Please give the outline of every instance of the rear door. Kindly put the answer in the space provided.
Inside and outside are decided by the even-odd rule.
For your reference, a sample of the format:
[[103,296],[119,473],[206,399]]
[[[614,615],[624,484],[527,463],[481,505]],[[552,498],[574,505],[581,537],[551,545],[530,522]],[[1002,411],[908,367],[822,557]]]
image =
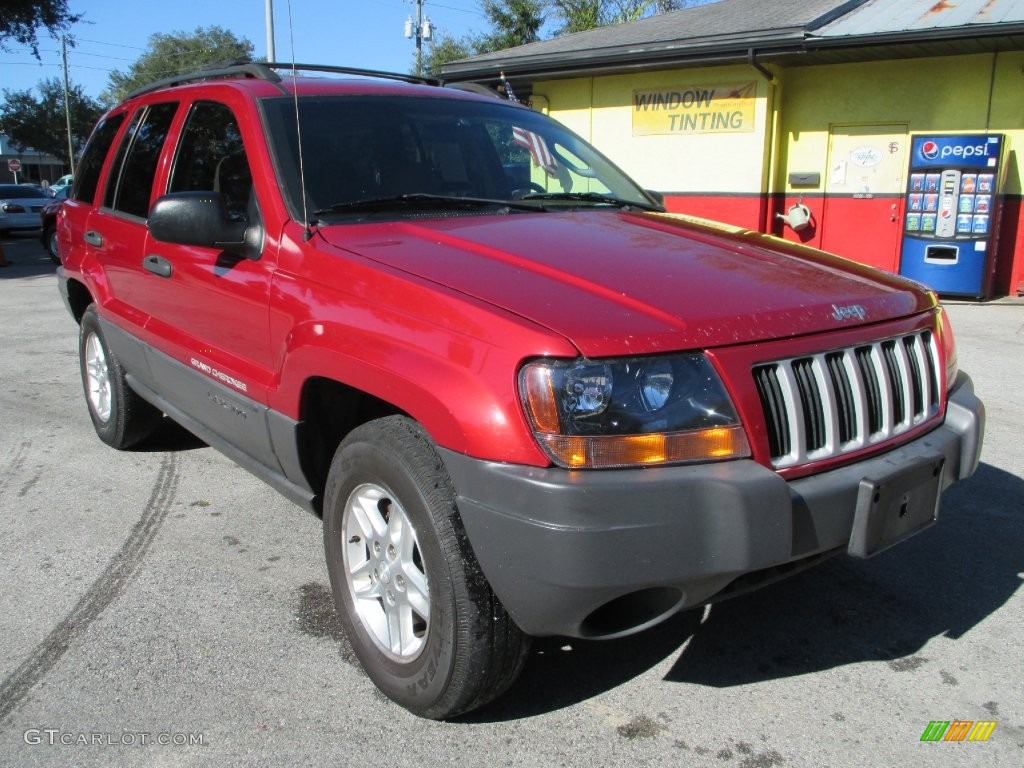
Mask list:
[[146,221],[152,200],[162,153],[178,109],[177,100],[139,106],[132,115],[115,154],[100,203],[92,209],[86,224],[84,241],[100,261],[109,292],[103,302],[106,315],[118,317],[118,324],[135,335],[144,335],[150,312],[151,286],[144,276],[142,261],[149,235]]
[[[64,265],[73,272],[81,272],[82,268],[95,254],[95,249],[89,243],[93,236],[87,236],[89,218],[93,210],[107,158],[126,118],[126,112],[117,112],[109,115],[96,126],[78,166],[78,182],[73,188],[58,217],[58,227],[59,249]],[[98,293],[96,285],[92,289]]]

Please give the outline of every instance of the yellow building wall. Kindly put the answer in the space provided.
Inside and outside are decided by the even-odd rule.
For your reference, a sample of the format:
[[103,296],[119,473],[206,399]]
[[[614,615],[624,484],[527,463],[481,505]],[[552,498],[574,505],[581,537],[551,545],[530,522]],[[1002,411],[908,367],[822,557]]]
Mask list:
[[824,186],[830,126],[844,124],[879,124],[906,123],[910,133],[987,132],[1007,134],[1010,150],[1006,193],[1021,195],[1022,157],[1024,153],[1024,52],[1013,52],[788,68],[782,74],[784,89],[780,105],[782,136],[779,179],[788,195],[808,189],[795,189],[786,182],[788,171],[821,170]]
[[[769,89],[764,77],[754,68],[747,66],[730,66],[536,82],[532,92],[542,97],[551,115],[588,140],[645,187],[667,193],[692,191],[729,192],[742,190],[752,192],[764,191],[766,167],[765,127],[769,108]],[[753,130],[740,132],[708,132],[660,135],[634,135],[635,91],[664,89],[685,90],[724,83],[754,84]]]

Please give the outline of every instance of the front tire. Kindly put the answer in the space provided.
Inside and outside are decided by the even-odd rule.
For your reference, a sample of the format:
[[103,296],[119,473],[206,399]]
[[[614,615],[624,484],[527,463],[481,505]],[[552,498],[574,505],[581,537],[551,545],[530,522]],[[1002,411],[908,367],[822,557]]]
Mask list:
[[97,434],[103,442],[117,449],[128,449],[142,441],[152,433],[162,418],[162,413],[135,393],[127,383],[124,370],[117,358],[110,352],[101,330],[95,305],[90,305],[83,314],[80,325],[79,354],[83,386],[90,416]]
[[393,416],[365,424],[346,437],[335,454],[328,477],[324,507],[325,552],[336,606],[355,653],[369,677],[385,695],[417,715],[436,719],[449,718],[479,707],[503,693],[516,679],[525,661],[529,640],[512,621],[491,590],[476,561],[458,516],[453,485],[430,439],[416,423],[405,417]]

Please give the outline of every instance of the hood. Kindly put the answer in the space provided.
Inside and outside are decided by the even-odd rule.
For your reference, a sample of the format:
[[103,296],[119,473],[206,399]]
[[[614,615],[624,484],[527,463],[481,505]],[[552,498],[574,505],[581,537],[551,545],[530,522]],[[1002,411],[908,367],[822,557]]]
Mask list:
[[338,225],[321,228],[321,234],[332,245],[439,284],[521,316],[569,339],[584,356],[592,357],[714,347],[810,334],[902,317],[934,306],[934,297],[906,280],[847,260],[764,235],[690,218],[659,214],[628,213],[604,209],[565,212],[525,213]]

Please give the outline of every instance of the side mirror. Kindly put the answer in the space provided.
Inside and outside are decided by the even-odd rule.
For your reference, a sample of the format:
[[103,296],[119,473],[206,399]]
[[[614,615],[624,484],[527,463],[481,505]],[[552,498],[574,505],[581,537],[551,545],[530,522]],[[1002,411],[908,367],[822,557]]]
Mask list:
[[159,198],[153,205],[148,218],[148,227],[155,240],[175,244],[216,248],[240,257],[253,260],[259,259],[261,254],[262,236],[261,227],[243,222],[234,222],[229,219],[223,197],[219,192],[199,191],[172,192]]
[[664,208],[665,202],[664,195],[658,191],[652,190],[644,190],[645,194],[660,207]]

